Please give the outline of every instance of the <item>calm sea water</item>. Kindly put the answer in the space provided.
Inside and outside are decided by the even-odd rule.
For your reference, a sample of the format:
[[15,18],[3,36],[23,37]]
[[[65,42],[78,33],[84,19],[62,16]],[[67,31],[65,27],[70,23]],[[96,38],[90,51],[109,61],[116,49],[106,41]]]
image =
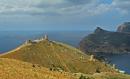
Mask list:
[[[22,44],[24,42],[29,39],[36,39],[42,37],[46,34],[48,35],[50,40],[53,40],[61,42],[66,43],[73,46],[78,47],[78,45],[80,41],[82,38],[92,32],[90,31],[0,31],[0,53],[3,53],[11,50]],[[118,68],[125,71],[129,74],[130,74],[130,54],[126,54],[122,55],[108,55],[107,57],[111,62],[112,63],[117,65],[117,69]]]

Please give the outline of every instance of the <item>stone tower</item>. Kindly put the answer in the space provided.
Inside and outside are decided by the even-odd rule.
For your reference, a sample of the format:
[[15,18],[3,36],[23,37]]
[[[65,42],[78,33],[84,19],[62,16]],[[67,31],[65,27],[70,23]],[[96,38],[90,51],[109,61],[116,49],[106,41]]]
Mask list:
[[89,60],[91,61],[95,61],[95,59],[94,55],[91,55]]
[[113,69],[116,69],[116,65],[114,63],[112,66]]
[[46,40],[48,40],[48,35],[45,35],[44,38]]
[[24,43],[27,44],[32,44],[32,41],[30,40],[28,40]]

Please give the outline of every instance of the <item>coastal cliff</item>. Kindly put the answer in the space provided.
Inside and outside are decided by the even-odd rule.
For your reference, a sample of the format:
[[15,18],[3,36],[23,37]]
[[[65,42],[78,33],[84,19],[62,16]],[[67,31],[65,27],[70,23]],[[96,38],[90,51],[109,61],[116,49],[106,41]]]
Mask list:
[[121,54],[125,53],[129,53],[130,51],[130,35],[129,33],[119,32],[115,32],[107,31],[99,27],[96,27],[98,28],[94,31],[95,32],[85,37],[81,40],[79,46],[80,44],[80,49],[83,51],[88,53],[89,52],[98,52],[102,53],[100,52],[106,53]]
[[130,22],[124,22],[124,23],[119,26],[118,25],[117,32],[121,32],[130,33]]

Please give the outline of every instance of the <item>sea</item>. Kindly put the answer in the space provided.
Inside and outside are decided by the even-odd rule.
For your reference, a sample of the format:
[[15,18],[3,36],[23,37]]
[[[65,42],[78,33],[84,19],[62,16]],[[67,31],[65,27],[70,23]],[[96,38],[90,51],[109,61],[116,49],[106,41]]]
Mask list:
[[[14,49],[22,44],[27,40],[33,40],[37,39],[42,38],[45,36],[43,35],[48,35],[48,36],[50,40],[62,42],[68,44],[77,48],[78,48],[79,42],[86,36],[91,33],[93,32],[91,31],[0,31],[0,53],[4,53]],[[119,54],[117,55],[108,55],[106,56],[108,60],[109,60],[111,64],[116,64],[116,67],[121,70],[126,72],[126,74],[130,74],[130,54],[123,54],[119,55]]]

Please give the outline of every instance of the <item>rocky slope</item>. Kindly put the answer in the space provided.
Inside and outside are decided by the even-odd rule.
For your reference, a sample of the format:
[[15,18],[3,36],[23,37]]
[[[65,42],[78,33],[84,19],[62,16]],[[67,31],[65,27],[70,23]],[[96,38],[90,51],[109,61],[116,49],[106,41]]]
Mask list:
[[123,32],[130,33],[130,22],[126,22],[122,24],[117,28],[117,32]]
[[77,49],[65,44],[60,43],[48,40],[49,39],[41,39],[43,40],[38,41],[40,40],[30,41],[32,40],[27,41],[27,42],[16,49],[1,55],[0,57],[5,58],[10,58],[20,60],[27,62],[33,63],[34,64],[38,64],[44,67],[51,68],[49,69],[61,71],[74,72],[80,72],[90,74],[92,74],[98,71],[99,72],[116,72],[113,69],[106,64],[99,61],[85,54]]
[[81,50],[87,52],[85,53],[92,52],[98,52],[102,53],[100,52],[107,53],[117,53],[115,54],[129,53],[130,51],[130,34],[128,33],[116,32],[112,32],[104,30],[98,27],[95,31],[95,32],[87,36],[82,40],[81,40],[80,44],[80,48]]

